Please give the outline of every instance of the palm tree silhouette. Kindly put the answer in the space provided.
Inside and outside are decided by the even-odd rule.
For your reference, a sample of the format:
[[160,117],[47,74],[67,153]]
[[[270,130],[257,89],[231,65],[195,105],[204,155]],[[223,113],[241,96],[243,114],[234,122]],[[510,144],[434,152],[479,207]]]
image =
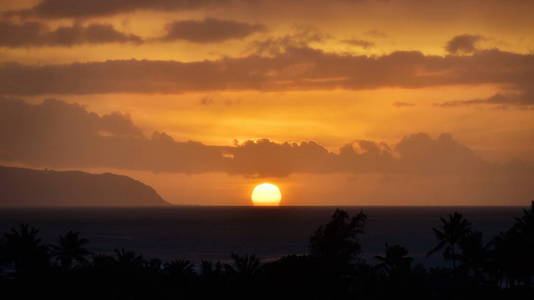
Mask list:
[[170,276],[175,277],[184,277],[191,276],[195,274],[194,269],[194,264],[189,260],[179,259],[175,259],[165,264],[164,269]]
[[492,243],[484,243],[482,232],[470,232],[459,244],[460,252],[457,257],[461,264],[460,268],[468,274],[480,279],[485,269],[489,268],[489,254]]
[[471,223],[466,220],[463,215],[455,211],[454,213],[449,215],[447,220],[442,217],[440,219],[442,223],[442,229],[433,228],[434,233],[439,242],[431,251],[428,252],[427,257],[439,251],[443,251],[443,256],[445,260],[450,260],[452,263],[453,270],[456,270],[457,249],[459,245],[471,232]]
[[500,281],[509,287],[519,285],[530,285],[534,278],[534,201],[532,201],[530,209],[523,210],[523,217],[515,218],[515,222],[511,228],[494,239],[494,245],[493,256],[496,262],[497,268],[496,274]]
[[222,274],[223,268],[221,262],[217,261],[216,263],[211,262],[213,261],[202,260],[201,263],[201,275],[205,277],[210,277],[210,278],[214,277],[216,278],[221,276]]
[[9,232],[5,233],[3,237],[4,241],[1,248],[2,255],[6,261],[14,264],[15,269],[18,274],[23,274],[30,273],[35,270],[47,267],[49,262],[48,248],[38,236],[39,230],[26,224],[22,224],[17,228],[11,228]]
[[71,269],[71,268],[75,262],[78,266],[84,264],[88,262],[87,257],[91,254],[85,247],[89,242],[86,238],[81,238],[79,232],[68,231],[65,235],[60,237],[57,245],[51,245],[52,254],[60,264],[61,267],[65,269]]
[[380,262],[376,265],[377,269],[381,269],[385,271],[389,275],[401,273],[410,269],[413,258],[408,257],[408,253],[407,249],[399,245],[393,245],[391,246],[386,243],[385,246],[385,256],[374,256]]
[[514,227],[516,230],[525,232],[534,233],[534,201],[531,202],[531,207],[528,209],[523,209],[523,216],[518,218],[515,218],[516,222],[514,225]]
[[253,254],[251,255],[247,254],[243,255],[231,254],[231,258],[233,259],[233,265],[226,265],[227,272],[235,274],[238,277],[245,279],[251,279],[255,277],[259,271],[261,262],[257,256]]
[[142,269],[145,265],[145,261],[142,255],[137,253],[133,251],[129,251],[124,249],[114,250],[115,254],[114,262],[121,268],[126,270],[137,269]]
[[310,238],[311,255],[329,261],[335,261],[345,263],[357,258],[361,251],[361,247],[359,239],[359,235],[364,234],[363,230],[367,217],[361,210],[356,216],[350,217],[345,210],[336,209],[331,218],[330,222],[319,227]]

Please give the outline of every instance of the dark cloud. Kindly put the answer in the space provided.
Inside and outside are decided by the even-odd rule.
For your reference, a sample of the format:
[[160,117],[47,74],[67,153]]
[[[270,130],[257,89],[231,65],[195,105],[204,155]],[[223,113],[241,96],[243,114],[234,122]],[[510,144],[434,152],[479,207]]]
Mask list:
[[[236,58],[224,58],[219,60],[191,62],[135,60],[125,60],[59,65],[25,65],[14,63],[0,63],[0,94],[15,95],[112,93],[126,92],[137,93],[178,93],[198,91],[247,90],[285,90],[346,89],[352,90],[391,87],[416,88],[435,86],[456,85],[494,84],[505,86],[507,91],[521,93],[527,90],[534,75],[534,55],[509,53],[497,50],[481,50],[467,56],[434,56],[415,51],[400,51],[382,56],[357,56],[344,54],[328,53],[308,48],[288,48],[283,52],[271,56],[253,55]],[[530,105],[531,101],[515,101],[509,104]]]
[[[17,16],[22,17],[35,16],[43,18],[85,18],[106,16],[137,11],[179,11],[199,9],[205,9],[211,7],[224,7],[224,9],[241,8],[247,8],[251,10],[268,7],[271,5],[277,6],[276,1],[266,0],[102,0],[80,1],[73,2],[72,0],[42,0],[31,8],[27,9],[9,12],[7,16]],[[303,11],[303,6],[316,8],[323,9],[325,3],[321,0],[287,0],[282,3],[284,8],[292,10]],[[358,3],[369,0],[336,0],[334,1],[343,4]]]
[[477,43],[485,39],[482,36],[478,35],[462,34],[464,35],[459,35],[454,37],[449,41],[445,47],[448,53],[453,54],[469,54],[474,52],[479,49],[477,49]]
[[225,149],[226,154],[230,155],[232,163],[227,171],[233,174],[243,174],[251,176],[286,176],[292,173],[299,172],[323,173],[336,171],[335,162],[336,156],[315,142],[291,143],[276,143],[266,139],[255,141],[247,141],[239,145]]
[[204,105],[210,105],[214,104],[214,97],[210,96],[205,96],[200,99],[199,104]]
[[[42,0],[29,9],[9,12],[11,15],[24,16],[36,16],[44,18],[84,18],[106,16],[137,11],[180,11],[198,9],[207,9],[215,7],[222,7],[225,11],[233,9],[247,9],[257,14],[259,9],[264,9],[263,14],[281,14],[279,10],[272,11],[268,9],[276,8],[290,11],[293,15],[311,12],[316,15],[318,11],[324,14],[329,13],[329,9],[325,9],[324,0],[287,0],[283,1],[263,0],[98,0],[84,1],[62,0]],[[446,16],[456,17],[460,14],[480,16],[498,14],[504,17],[514,15],[524,17],[530,17],[531,1],[519,0],[508,1],[496,0],[468,0],[446,1],[400,0],[334,0],[328,2],[334,5],[338,4],[340,9],[348,9],[352,4],[359,8],[355,13],[367,14],[376,12],[372,9],[368,9],[360,3],[376,2],[387,8],[388,18],[391,10],[400,6],[406,8],[399,11],[407,11],[417,14],[427,13],[431,10],[440,12],[438,18]],[[370,32],[380,32],[375,29]],[[459,7],[458,1],[463,4]],[[464,8],[459,11],[458,7]],[[502,13],[505,8],[506,13]]]
[[217,105],[224,105],[228,106],[237,105],[241,103],[241,99],[228,98],[219,96],[209,95],[208,95],[203,97],[199,99],[199,104],[204,106]]
[[[92,24],[85,26],[77,24],[70,26],[61,26],[51,30],[42,22],[28,22],[18,23],[7,21],[0,21],[0,46],[11,47],[69,46],[85,44],[122,43],[129,43],[140,44],[144,42],[142,38],[136,35],[119,32],[111,24]],[[208,18],[203,20],[187,20],[170,23],[166,26],[166,34],[162,37],[148,40],[149,42],[158,41],[165,41],[184,40],[197,43],[222,42],[227,40],[244,38],[254,33],[266,30],[265,26],[258,24],[250,24],[236,21]]]
[[47,18],[82,18],[103,16],[116,14],[140,10],[159,10],[161,11],[194,9],[207,6],[211,4],[221,4],[231,2],[231,0],[138,0],[97,0],[85,1],[59,0],[42,0],[32,8],[20,11],[14,11],[10,13],[11,15],[26,16],[37,16]]
[[73,168],[100,167],[161,172],[195,173],[220,172],[250,176],[285,176],[295,173],[415,174],[426,175],[460,174],[469,175],[499,171],[501,167],[484,161],[468,148],[454,140],[449,134],[443,134],[436,139],[422,133],[407,136],[395,146],[372,141],[360,140],[341,147],[338,153],[330,152],[320,145],[312,141],[299,143],[276,143],[266,139],[241,143],[223,147],[206,145],[196,142],[178,142],[165,133],[155,132],[149,137],[145,136],[127,115],[119,113],[100,115],[88,111],[82,106],[55,100],[47,100],[39,104],[30,104],[20,100],[2,98],[0,104],[0,161],[43,167],[68,167]]
[[271,37],[261,40],[254,41],[252,44],[252,49],[256,54],[265,55],[280,55],[292,49],[303,48],[308,48],[311,43],[324,41],[328,36],[317,29],[313,27],[300,25],[295,27],[295,31],[292,33],[276,37]]
[[364,49],[367,49],[375,46],[375,43],[370,41],[363,40],[357,39],[350,39],[346,40],[343,40],[342,42],[350,45],[360,47]]
[[266,27],[264,25],[241,22],[229,20],[221,20],[213,18],[207,18],[203,20],[189,20],[177,21],[166,25],[166,35],[159,39],[164,41],[185,40],[190,42],[201,43],[221,42],[227,40],[244,38],[254,33],[265,31]]
[[404,138],[393,148],[401,156],[401,169],[408,170],[411,168],[419,168],[428,172],[438,171],[455,173],[459,170],[470,170],[470,171],[482,169],[486,167],[484,162],[472,151],[467,147],[454,140],[450,134],[442,134],[437,139],[433,139],[425,133],[418,133]]
[[89,112],[82,106],[55,100],[47,100],[35,106],[19,100],[3,99],[0,102],[0,160],[22,163],[37,166],[60,167],[106,167],[139,170],[184,172],[182,173],[196,173],[222,169],[223,160],[217,147],[210,147],[194,142],[177,142],[164,133],[155,132],[149,137],[145,137],[139,128],[135,126],[127,115],[118,113],[99,115]]
[[68,26],[61,26],[53,30],[49,30],[44,24],[37,22],[14,23],[7,21],[0,21],[0,46],[11,47],[29,47],[52,46],[71,46],[83,44],[123,43],[142,43],[142,39],[138,36],[130,34],[125,34],[114,29],[112,25],[108,24],[92,24],[85,26],[78,25]]
[[480,98],[465,100],[448,101],[436,104],[436,106],[445,108],[466,106],[473,105],[479,105],[483,104],[496,105],[502,108],[513,106],[526,107],[526,108],[534,106],[534,89],[528,85],[521,90],[509,92],[500,92],[486,98]]

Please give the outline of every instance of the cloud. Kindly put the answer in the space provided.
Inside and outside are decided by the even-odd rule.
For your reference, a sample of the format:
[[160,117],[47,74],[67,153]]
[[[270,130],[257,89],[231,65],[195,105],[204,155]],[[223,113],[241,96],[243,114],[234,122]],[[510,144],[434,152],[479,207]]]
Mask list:
[[448,53],[453,54],[469,54],[474,52],[479,49],[477,49],[477,45],[480,41],[484,40],[484,37],[477,35],[464,34],[462,35],[458,35],[454,37],[449,41],[445,47]]
[[364,49],[367,49],[375,46],[375,43],[370,41],[363,40],[357,39],[350,39],[346,40],[343,40],[342,42],[350,45],[360,47]]
[[415,104],[407,102],[394,102],[393,105],[394,106],[398,108],[407,107],[411,107],[415,106]]
[[326,39],[328,36],[317,29],[311,26],[297,25],[294,32],[286,35],[275,37],[271,37],[261,40],[254,41],[252,44],[252,49],[255,54],[276,56],[274,55],[280,55],[292,49],[305,48],[309,48],[310,44],[316,42],[320,42]]
[[77,104],[70,104],[57,100],[47,100],[38,104],[30,104],[21,100],[2,98],[0,102],[0,161],[43,167],[82,168],[112,168],[158,172],[171,172],[193,174],[211,172],[263,177],[279,177],[297,173],[412,174],[435,176],[446,174],[458,174],[469,176],[484,173],[500,172],[500,166],[482,160],[467,147],[454,140],[450,134],[443,134],[435,139],[423,133],[408,136],[394,145],[365,140],[359,140],[341,147],[339,152],[330,152],[318,143],[311,141],[296,143],[278,143],[265,139],[237,143],[232,146],[214,146],[191,141],[183,142],[177,141],[165,133],[156,132],[146,137],[127,115],[119,113],[98,115]]
[[407,170],[411,168],[419,168],[419,171],[433,172],[434,171],[455,173],[459,170],[474,170],[483,169],[487,167],[486,163],[479,158],[472,150],[456,141],[450,134],[441,134],[437,139],[433,139],[425,133],[418,133],[403,138],[394,148],[396,152],[401,158],[401,169]]
[[228,106],[236,105],[240,104],[241,100],[232,98],[223,97],[219,95],[207,95],[202,97],[201,97],[198,103],[201,105],[205,106],[216,105],[220,105],[220,104]]
[[[145,42],[141,37],[136,35],[119,32],[111,24],[92,24],[85,26],[77,24],[70,26],[60,26],[52,30],[45,24],[40,22],[30,22],[16,23],[8,21],[0,21],[0,46],[12,47],[72,46],[84,44],[127,43],[140,44]],[[222,42],[227,40],[244,38],[254,33],[266,30],[264,25],[247,23],[228,20],[222,20],[211,18],[207,18],[203,20],[184,20],[167,24],[165,36],[148,40],[146,42],[182,40],[197,43],[203,43]]]
[[207,106],[210,105],[214,104],[214,97],[210,96],[205,96],[200,99],[199,104]]
[[229,20],[223,20],[212,18],[207,18],[203,20],[187,20],[177,21],[167,24],[166,29],[166,34],[158,40],[166,41],[183,40],[196,43],[205,43],[220,42],[233,39],[239,39],[244,38],[254,33],[265,31],[266,27],[264,25],[241,22]]
[[370,31],[366,31],[364,34],[370,37],[376,38],[380,38],[383,39],[388,37],[388,35],[384,32],[377,30],[368,30]]
[[137,35],[123,33],[115,30],[113,26],[109,24],[92,24],[85,26],[77,25],[69,26],[60,26],[53,30],[48,29],[46,25],[37,22],[14,23],[7,21],[0,21],[0,46],[11,47],[31,47],[54,46],[71,46],[85,44],[124,43],[133,43],[138,44],[142,43],[142,39]]
[[[15,11],[11,11],[10,15],[46,18],[89,18],[128,13],[136,11],[178,11],[199,10],[214,11],[213,8],[220,8],[225,13],[232,10],[239,11],[245,9],[257,15],[280,14],[280,10],[288,11],[293,16],[308,14],[316,16],[318,12],[323,16],[332,12],[331,7],[325,9],[324,0],[287,0],[283,1],[261,0],[102,0],[80,1],[74,5],[72,0],[39,0],[32,8]],[[357,10],[350,10],[354,16],[376,14],[377,8],[384,8],[386,17],[390,18],[392,9],[402,12],[409,12],[415,15],[428,14],[429,9],[440,12],[439,17],[449,16],[458,18],[461,14],[478,16],[495,15],[506,17],[511,15],[529,17],[529,13],[532,6],[525,0],[511,0],[507,1],[497,0],[462,0],[464,10],[458,10],[458,4],[450,1],[392,0],[336,0],[328,2],[337,9],[333,13],[338,16],[340,10],[357,7]],[[506,14],[501,13],[506,9]]]
[[222,169],[223,160],[217,147],[206,146],[196,142],[177,142],[164,133],[155,132],[149,137],[144,136],[139,128],[135,126],[128,116],[120,113],[101,115],[89,112],[82,105],[70,104],[57,100],[47,100],[39,104],[33,105],[14,99],[1,99],[0,104],[0,139],[2,146],[0,153],[0,160],[22,163],[37,166],[60,167],[107,167],[137,170],[168,171],[187,173],[197,173]]
[[445,101],[447,102],[436,103],[436,106],[445,108],[458,107],[473,105],[497,105],[501,108],[506,108],[510,106],[515,106],[529,108],[534,106],[534,90],[531,86],[527,86],[517,91],[512,91],[500,92],[488,97],[484,98],[480,98],[465,100]]
[[234,147],[229,147],[224,150],[226,154],[231,156],[231,163],[229,166],[228,172],[232,174],[243,174],[249,176],[258,176],[262,177],[271,176],[287,176],[292,173],[299,172],[324,173],[335,171],[335,155],[329,152],[323,147],[315,142],[289,143],[276,143],[266,139],[254,141],[247,141]]
[[47,18],[82,18],[104,16],[141,10],[157,10],[161,11],[176,10],[185,10],[194,9],[207,6],[213,4],[220,4],[232,2],[228,0],[153,0],[149,1],[143,0],[130,0],[126,1],[120,0],[103,0],[77,1],[75,5],[69,0],[42,0],[33,7],[29,9],[18,11],[14,11],[10,12],[11,15],[24,16],[37,16]]
[[[73,6],[72,0],[41,0],[31,8],[27,9],[11,11],[7,14],[8,16],[29,17],[52,18],[88,18],[115,15],[137,11],[183,11],[201,9],[207,9],[217,7],[222,7],[226,10],[237,9],[246,9],[253,10],[256,14],[258,9],[266,8],[279,7],[275,1],[267,0],[102,0],[80,1]],[[297,11],[301,12],[311,8],[324,10],[324,2],[320,0],[287,0],[282,2],[282,7],[287,10]],[[342,4],[357,4],[368,0],[335,0],[335,2]]]
[[[286,51],[269,56],[254,54],[242,57],[192,62],[137,60],[113,60],[101,62],[78,63],[59,65],[26,65],[15,63],[0,63],[0,94],[9,95],[66,94],[116,93],[179,93],[205,91],[244,90],[257,90],[268,91],[345,89],[349,90],[370,89],[389,87],[418,88],[434,86],[492,84],[506,87],[506,91],[521,93],[527,90],[534,75],[534,55],[505,52],[498,50],[480,50],[471,55],[463,56],[454,55],[446,56],[425,55],[417,51],[399,51],[383,56],[354,55],[331,53],[309,48],[295,48],[286,45]],[[531,101],[511,101],[509,105],[531,105]]]

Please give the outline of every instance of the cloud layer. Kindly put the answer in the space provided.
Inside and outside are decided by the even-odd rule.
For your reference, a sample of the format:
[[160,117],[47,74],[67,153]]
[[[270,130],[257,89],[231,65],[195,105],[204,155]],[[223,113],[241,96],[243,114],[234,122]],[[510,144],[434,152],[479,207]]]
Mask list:
[[448,53],[455,54],[469,54],[474,52],[478,49],[476,44],[484,39],[481,35],[462,34],[464,35],[459,35],[452,38],[447,44],[445,48]]
[[[323,0],[289,0],[283,1],[261,0],[138,0],[104,0],[78,1],[74,5],[71,0],[41,0],[31,8],[10,12],[10,15],[39,17],[44,18],[88,18],[114,15],[138,11],[183,11],[216,7],[221,7],[226,10],[247,8],[256,12],[262,8],[276,8],[290,11],[294,13],[313,13],[326,11]],[[337,4],[343,9],[347,9],[357,5],[365,10],[365,6],[376,4],[384,6],[389,10],[404,6],[410,11],[428,13],[429,10],[438,12],[442,14],[449,14],[456,17],[462,12],[470,12],[474,6],[478,9],[473,12],[479,15],[483,15],[489,11],[502,14],[503,8],[508,12],[523,12],[526,16],[532,7],[530,1],[518,0],[503,1],[499,0],[473,0],[441,1],[406,0],[333,0],[331,5]],[[262,13],[279,13],[279,11],[267,11]]]
[[349,45],[354,46],[360,47],[364,49],[367,49],[375,46],[375,43],[370,41],[358,39],[350,39],[346,40],[343,40],[342,42]]
[[534,75],[534,55],[517,54],[495,50],[480,50],[468,56],[434,56],[415,51],[400,51],[382,56],[358,56],[329,53],[309,48],[289,48],[284,52],[273,56],[251,55],[246,57],[194,62],[136,60],[120,60],[100,62],[37,66],[14,63],[0,64],[0,93],[14,95],[116,93],[124,92],[137,93],[178,93],[202,91],[239,90],[314,90],[342,88],[351,90],[390,87],[416,88],[433,86],[495,84],[506,88],[508,92],[524,94],[520,99],[510,99],[509,104],[532,105],[534,101],[527,93]]
[[257,32],[260,32],[266,30],[265,26],[257,24],[252,24],[229,20],[223,20],[212,18],[207,18],[203,20],[189,20],[177,21],[170,23],[166,26],[166,34],[159,39],[165,41],[184,40],[197,43],[205,43],[220,42],[233,39],[238,39],[243,38]]
[[166,33],[162,37],[144,39],[139,36],[118,31],[111,24],[90,24],[85,26],[78,24],[70,26],[60,26],[54,29],[49,29],[45,23],[39,22],[24,22],[20,23],[8,21],[0,21],[0,46],[15,48],[22,47],[60,46],[67,47],[85,44],[126,43],[141,44],[147,42],[167,42],[181,40],[196,43],[215,43],[235,39],[241,39],[258,32],[266,31],[266,26],[259,24],[252,24],[230,20],[224,20],[212,18],[208,18],[201,20],[184,20],[168,23],[165,29]]
[[7,21],[0,21],[0,46],[13,47],[28,47],[51,46],[70,46],[86,44],[123,43],[133,43],[138,44],[142,43],[142,39],[136,35],[123,33],[115,30],[113,26],[108,24],[92,24],[85,26],[80,25],[66,26],[61,26],[53,30],[49,30],[46,25],[38,22],[14,23]]
[[[393,145],[362,140],[342,146],[338,153],[330,152],[316,142],[288,143],[278,143],[267,140],[248,141],[232,146],[212,146],[194,142],[179,142],[162,132],[155,132],[147,138],[127,115],[119,113],[100,115],[88,111],[80,105],[67,103],[57,100],[47,100],[39,104],[30,104],[21,100],[3,98],[0,102],[0,142],[3,146],[0,151],[0,161],[47,167],[101,167],[162,172],[195,173],[218,172],[248,176],[286,176],[296,173],[413,174],[428,175],[461,174],[467,176],[485,175],[503,171],[502,167],[482,160],[470,149],[454,140],[449,134],[443,134],[435,139],[422,133],[407,136],[397,144]],[[534,170],[525,166],[525,170]]]
[[170,10],[180,10],[193,9],[206,6],[210,4],[226,3],[230,0],[153,0],[149,1],[143,0],[104,0],[78,1],[74,4],[69,0],[42,0],[33,7],[25,10],[11,12],[12,15],[25,16],[37,16],[47,18],[82,18],[104,16],[140,10],[159,10],[163,11]]

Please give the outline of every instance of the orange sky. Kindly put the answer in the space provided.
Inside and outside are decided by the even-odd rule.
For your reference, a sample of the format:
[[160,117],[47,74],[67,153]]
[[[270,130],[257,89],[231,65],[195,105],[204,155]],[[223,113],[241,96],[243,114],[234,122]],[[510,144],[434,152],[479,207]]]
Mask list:
[[39,0],[31,1],[0,1],[0,126],[0,159],[4,164],[126,174],[153,186],[169,202],[180,204],[249,205],[249,194],[256,183],[268,181],[279,184],[285,205],[521,205],[531,200],[534,189],[534,25],[532,1],[464,0],[455,1],[391,0],[336,0],[326,5],[320,0],[128,1],[96,0],[74,4],[67,0]]

